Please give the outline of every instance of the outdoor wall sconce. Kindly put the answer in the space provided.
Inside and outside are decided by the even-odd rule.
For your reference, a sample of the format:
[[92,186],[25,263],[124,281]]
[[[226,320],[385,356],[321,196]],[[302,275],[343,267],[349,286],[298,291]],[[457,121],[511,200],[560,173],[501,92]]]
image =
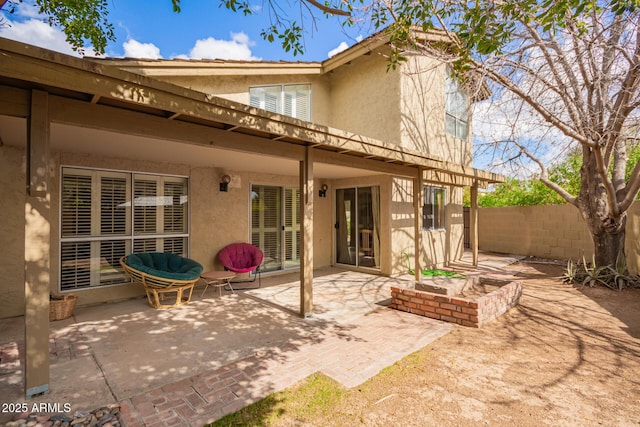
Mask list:
[[319,191],[319,197],[324,198],[326,197],[327,189],[328,191],[328,186],[327,184],[323,184],[321,187],[321,189]]
[[231,177],[229,175],[225,174],[226,175],[222,176],[219,189],[220,189],[220,192],[228,192],[228,186],[231,181]]

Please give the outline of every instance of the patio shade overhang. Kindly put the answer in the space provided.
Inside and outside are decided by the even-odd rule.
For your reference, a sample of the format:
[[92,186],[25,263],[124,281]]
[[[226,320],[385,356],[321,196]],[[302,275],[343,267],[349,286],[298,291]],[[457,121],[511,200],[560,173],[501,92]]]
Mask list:
[[504,182],[504,176],[450,162],[393,144],[337,129],[284,116],[112,67],[13,41],[0,38],[0,54],[2,65],[0,69],[0,115],[29,117],[31,90],[46,91],[49,95],[51,122],[122,131],[122,132],[238,151],[280,156],[296,160],[304,159],[306,148],[314,148],[316,162],[341,165],[414,178],[422,171],[425,180],[444,182],[454,185],[486,187],[489,183]]

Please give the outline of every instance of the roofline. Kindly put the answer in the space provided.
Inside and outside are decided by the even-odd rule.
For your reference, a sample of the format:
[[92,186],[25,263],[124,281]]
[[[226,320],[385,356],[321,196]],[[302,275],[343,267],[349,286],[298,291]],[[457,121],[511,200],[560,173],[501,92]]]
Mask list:
[[[202,70],[217,70],[219,75],[263,75],[271,71],[276,71],[280,74],[289,74],[320,75],[328,73],[364,55],[370,54],[375,50],[389,43],[390,37],[385,30],[381,30],[333,56],[322,61],[296,62],[276,61],[240,60],[206,59],[161,59],[84,57],[88,60],[115,66],[145,75],[162,76],[188,76],[200,74]],[[426,32],[419,30],[413,30],[421,38],[427,41],[449,43],[444,31],[433,29]]]
[[[0,70],[0,77],[29,83],[29,87],[61,91],[79,96],[84,95],[87,102],[97,104],[101,99],[115,101],[121,110],[150,111],[169,120],[175,120],[181,117],[204,122],[204,126],[224,125],[227,131],[237,132],[244,129],[273,139],[322,149],[367,159],[372,159],[403,166],[411,166],[420,170],[435,170],[481,182],[485,184],[504,181],[504,176],[448,162],[441,159],[361,135],[276,114],[240,103],[179,86],[141,75],[45,49],[6,39],[0,37],[0,54],[5,64]],[[25,67],[29,67],[29,73],[25,73]]]

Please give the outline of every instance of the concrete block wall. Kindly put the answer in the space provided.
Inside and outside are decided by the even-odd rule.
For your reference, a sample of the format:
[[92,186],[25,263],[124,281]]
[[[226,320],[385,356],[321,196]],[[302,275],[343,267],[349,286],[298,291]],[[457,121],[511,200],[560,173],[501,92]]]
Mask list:
[[[548,205],[542,206],[479,208],[479,249],[487,251],[524,255],[563,260],[582,260],[583,256],[590,261],[593,255],[593,243],[586,225],[577,208],[570,205]],[[640,270],[640,203],[636,201],[628,213],[626,243],[627,260],[630,271],[637,274]]]

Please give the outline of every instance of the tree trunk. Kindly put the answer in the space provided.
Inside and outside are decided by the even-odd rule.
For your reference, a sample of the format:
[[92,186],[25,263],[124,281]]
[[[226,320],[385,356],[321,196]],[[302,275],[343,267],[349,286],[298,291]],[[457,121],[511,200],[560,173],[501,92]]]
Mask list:
[[595,263],[597,267],[610,266],[615,267],[618,262],[622,260],[626,261],[625,246],[626,218],[626,211],[614,217],[609,206],[606,191],[599,175],[595,172],[596,164],[594,153],[587,148],[583,148],[583,164],[581,170],[581,190],[576,202],[590,232],[594,245]]
[[595,263],[598,267],[607,265],[615,267],[619,261],[626,260],[626,257],[624,249],[625,243],[625,224],[623,224],[618,231],[608,232],[605,230],[599,233],[592,233],[592,237],[594,244]]

